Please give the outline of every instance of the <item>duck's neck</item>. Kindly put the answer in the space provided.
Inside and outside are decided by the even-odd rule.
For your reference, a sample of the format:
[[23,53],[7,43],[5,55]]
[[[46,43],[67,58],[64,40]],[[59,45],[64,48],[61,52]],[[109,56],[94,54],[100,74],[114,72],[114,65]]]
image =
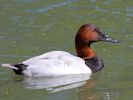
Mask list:
[[75,44],[77,53],[78,56],[84,59],[90,59],[96,56],[96,54],[92,49],[91,47],[90,49],[90,46],[91,42],[90,44],[81,42],[80,40],[80,42],[76,41],[75,40]]
[[[79,43],[75,42],[76,44],[76,50],[79,57],[85,60],[85,64],[91,69],[93,73],[101,70],[104,66],[103,62],[101,58],[95,54],[95,53],[90,47],[90,45],[89,47],[87,42],[87,44],[80,42],[81,43],[77,42]],[[90,42],[89,44],[91,44]]]

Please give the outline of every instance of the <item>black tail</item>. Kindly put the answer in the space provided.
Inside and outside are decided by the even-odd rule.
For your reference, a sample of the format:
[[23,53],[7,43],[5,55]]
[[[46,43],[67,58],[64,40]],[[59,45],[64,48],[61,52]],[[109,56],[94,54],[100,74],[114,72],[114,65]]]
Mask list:
[[22,64],[17,64],[13,65],[9,64],[1,64],[2,67],[9,68],[13,70],[16,74],[22,75],[23,74],[23,70],[27,70],[25,69],[29,66],[28,65]]
[[28,65],[22,64],[14,64],[16,65],[12,65],[19,69],[15,70],[17,69],[13,69],[13,70],[16,74],[23,75],[23,70],[27,70],[25,69],[29,66]]

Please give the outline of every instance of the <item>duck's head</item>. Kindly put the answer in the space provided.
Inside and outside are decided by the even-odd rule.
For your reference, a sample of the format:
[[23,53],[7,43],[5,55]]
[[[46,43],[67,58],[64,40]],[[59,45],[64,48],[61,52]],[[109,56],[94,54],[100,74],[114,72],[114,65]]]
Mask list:
[[97,27],[95,25],[89,24],[85,24],[81,26],[78,31],[75,39],[75,43],[78,56],[82,57],[82,58],[86,57],[90,58],[94,56],[95,56],[95,54],[91,48],[90,47],[91,43],[96,42],[102,41],[107,42],[118,43],[121,41],[113,39],[109,36],[103,32]]
[[81,41],[85,43],[95,42],[102,41],[107,42],[118,43],[121,41],[114,39],[113,39],[109,36],[103,32],[97,27],[95,25],[89,24],[85,24],[81,26],[77,33],[76,38],[80,40],[79,41],[83,40]]

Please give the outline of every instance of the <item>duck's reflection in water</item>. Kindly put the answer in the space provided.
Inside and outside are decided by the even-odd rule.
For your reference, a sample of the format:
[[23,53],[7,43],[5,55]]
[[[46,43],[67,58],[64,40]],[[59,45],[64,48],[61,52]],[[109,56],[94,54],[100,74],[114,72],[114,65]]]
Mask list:
[[85,85],[87,80],[90,79],[89,75],[85,74],[81,75],[71,75],[67,76],[53,77],[37,78],[28,78],[28,77],[24,79],[24,83],[26,88],[29,89],[45,89],[50,91],[51,92],[56,92],[60,91],[74,88],[83,86],[84,85]]
[[[24,84],[27,89],[35,89],[40,90],[38,89],[43,89],[47,91],[48,91],[49,95],[47,95],[47,98],[55,98],[57,100],[61,100],[65,98],[65,100],[104,100],[103,98],[107,97],[107,96],[102,94],[104,94],[104,91],[97,90],[96,85],[95,75],[94,74],[93,78],[89,77],[86,73],[86,75],[73,75],[57,77],[34,78],[26,78],[23,80]],[[50,99],[45,99],[48,100],[52,100]],[[44,98],[46,98],[45,95]]]

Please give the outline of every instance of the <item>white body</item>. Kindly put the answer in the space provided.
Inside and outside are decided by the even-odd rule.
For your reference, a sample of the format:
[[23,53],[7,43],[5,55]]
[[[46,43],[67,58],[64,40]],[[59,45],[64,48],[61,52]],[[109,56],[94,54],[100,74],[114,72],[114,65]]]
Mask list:
[[[35,77],[41,77],[45,76],[52,77],[65,75],[80,74],[87,74],[91,75],[92,73],[91,69],[86,65],[84,60],[79,57],[74,56],[67,52],[61,51],[54,51],[50,52],[43,54],[39,56],[34,57],[22,62],[22,64],[28,65],[29,66],[25,69],[27,70],[23,70],[23,74],[26,76]],[[12,68],[14,67],[12,66],[11,66]],[[9,65],[8,66],[9,68]]]

